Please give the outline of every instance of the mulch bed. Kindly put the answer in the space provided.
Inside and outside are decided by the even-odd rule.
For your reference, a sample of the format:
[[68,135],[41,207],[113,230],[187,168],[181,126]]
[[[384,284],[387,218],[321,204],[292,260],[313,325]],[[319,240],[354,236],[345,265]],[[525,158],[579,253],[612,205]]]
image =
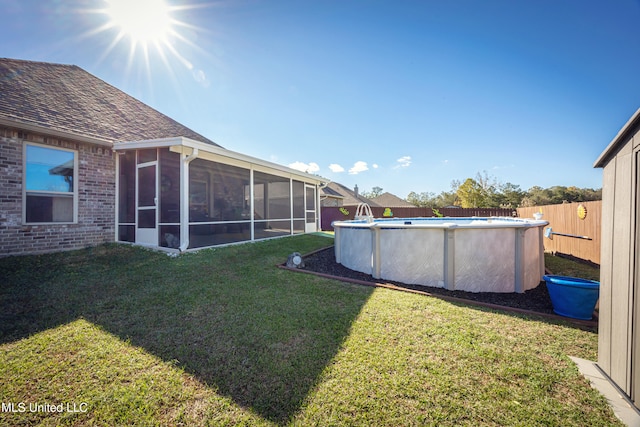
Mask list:
[[535,288],[522,293],[495,293],[487,292],[475,293],[463,291],[452,291],[441,288],[408,284],[392,281],[374,279],[371,275],[351,270],[336,262],[333,247],[329,247],[304,256],[305,267],[303,271],[322,275],[342,280],[373,286],[379,286],[412,292],[417,292],[456,301],[472,303],[498,309],[503,308],[518,312],[534,314],[538,313],[546,317],[558,318],[592,328],[597,324],[597,320],[585,321],[558,316],[554,314],[552,305],[546,285],[544,281]]

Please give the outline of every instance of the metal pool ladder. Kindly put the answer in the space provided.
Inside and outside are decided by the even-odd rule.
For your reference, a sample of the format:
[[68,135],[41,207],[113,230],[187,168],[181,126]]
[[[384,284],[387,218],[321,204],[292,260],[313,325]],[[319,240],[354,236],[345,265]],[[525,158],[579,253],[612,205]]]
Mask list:
[[359,203],[356,210],[355,217],[356,220],[365,220],[369,223],[372,223],[374,218],[370,206],[366,203]]

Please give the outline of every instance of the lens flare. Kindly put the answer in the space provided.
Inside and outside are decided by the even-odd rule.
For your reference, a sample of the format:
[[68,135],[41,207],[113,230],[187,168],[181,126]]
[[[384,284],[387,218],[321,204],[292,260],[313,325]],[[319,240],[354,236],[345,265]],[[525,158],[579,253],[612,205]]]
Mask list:
[[169,7],[163,0],[109,0],[107,8],[107,13],[111,20],[111,24],[119,29],[123,36],[130,37],[133,43],[140,43],[144,44],[164,42],[173,31],[172,20]]

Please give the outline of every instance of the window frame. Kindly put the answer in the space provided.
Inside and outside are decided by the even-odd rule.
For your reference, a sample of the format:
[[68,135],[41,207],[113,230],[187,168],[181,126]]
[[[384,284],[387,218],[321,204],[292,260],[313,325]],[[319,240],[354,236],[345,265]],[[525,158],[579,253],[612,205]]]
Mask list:
[[[53,225],[78,224],[78,176],[79,154],[78,150],[59,147],[31,142],[25,142],[23,145],[23,159],[22,182],[22,223],[26,225]],[[29,146],[54,150],[69,152],[73,154],[74,163],[73,168],[73,192],[44,191],[31,191],[27,190],[27,150]],[[44,195],[62,195],[67,196],[71,194],[73,206],[73,216],[72,221],[27,222],[27,195],[37,195],[39,194]]]

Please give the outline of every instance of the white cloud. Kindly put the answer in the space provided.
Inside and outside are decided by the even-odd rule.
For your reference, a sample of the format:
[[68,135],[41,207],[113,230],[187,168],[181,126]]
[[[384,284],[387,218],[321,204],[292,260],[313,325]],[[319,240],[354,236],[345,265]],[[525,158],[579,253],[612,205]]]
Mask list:
[[404,156],[396,160],[398,164],[397,167],[407,167],[411,165],[411,157],[409,156]]
[[378,164],[374,164],[371,166],[375,169],[376,169],[380,166]]
[[318,164],[314,162],[311,162],[307,164],[299,161],[296,161],[296,162],[289,164],[288,167],[304,172],[309,173],[313,173],[317,172],[321,169],[320,168]]
[[202,87],[207,88],[210,86],[210,82],[205,73],[203,70],[196,69],[192,69],[192,73],[194,80],[202,86]]
[[369,169],[367,163],[363,161],[357,161],[352,168],[349,169],[349,174],[355,175],[361,172],[367,171]]
[[329,164],[329,168],[332,172],[337,173],[344,172],[345,170],[341,165],[333,163],[335,164]]

